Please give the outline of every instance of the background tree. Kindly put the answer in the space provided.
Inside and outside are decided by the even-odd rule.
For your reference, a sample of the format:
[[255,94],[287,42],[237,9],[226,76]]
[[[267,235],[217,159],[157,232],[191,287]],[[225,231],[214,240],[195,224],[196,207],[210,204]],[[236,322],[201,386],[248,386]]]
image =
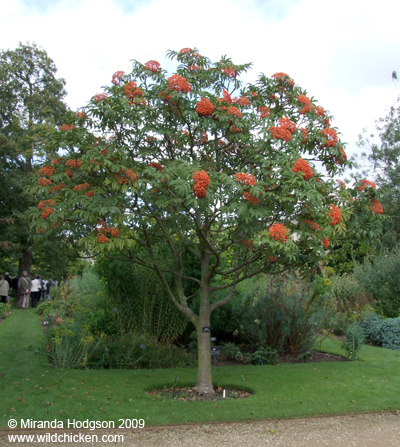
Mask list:
[[31,175],[34,162],[45,154],[46,134],[53,126],[61,123],[67,109],[63,99],[66,94],[64,80],[56,78],[56,66],[44,50],[38,48],[36,44],[20,44],[16,50],[1,50],[0,55],[0,235],[0,257],[18,260],[20,274],[22,270],[30,271],[32,260],[32,249],[29,240],[29,217],[25,214],[34,199],[28,192],[32,179]]
[[[68,114],[66,121],[52,137],[53,159],[39,171],[38,191],[44,198],[32,212],[39,238],[53,231],[70,234],[88,249],[102,253],[118,250],[122,257],[154,270],[161,280],[172,302],[197,329],[198,365],[197,392],[204,395],[213,394],[210,345],[210,316],[213,311],[230,301],[239,282],[263,272],[281,272],[288,268],[312,268],[321,260],[332,239],[344,232],[354,204],[348,191],[331,180],[332,175],[342,171],[347,158],[336,132],[330,125],[330,115],[285,73],[277,73],[270,78],[261,75],[255,84],[243,85],[239,78],[251,65],[235,65],[227,56],[214,63],[194,49],[185,48],[178,52],[169,51],[169,56],[178,61],[177,72],[169,77],[157,61],[134,62],[132,73],[116,72],[112,78],[112,85],[93,98],[85,110],[75,115]],[[200,274],[191,277],[184,268],[187,254],[197,259]],[[374,219],[369,196],[356,190],[358,201]],[[199,297],[199,312],[195,312],[191,304],[195,296]],[[316,173],[316,161],[324,168],[325,173]],[[170,274],[175,279],[172,287],[167,279]],[[144,248],[148,256],[141,256]]]
[[365,151],[361,155],[361,163],[358,163],[358,170],[356,176],[358,179],[364,176],[366,172],[373,172],[373,180],[381,190],[382,198],[382,206],[388,219],[384,221],[382,238],[378,248],[386,248],[391,249],[399,243],[400,239],[400,166],[399,162],[400,156],[400,98],[398,98],[397,105],[391,107],[386,117],[380,118],[376,121],[376,128],[378,135],[378,143],[374,134],[367,135],[366,130],[359,137],[358,146]]

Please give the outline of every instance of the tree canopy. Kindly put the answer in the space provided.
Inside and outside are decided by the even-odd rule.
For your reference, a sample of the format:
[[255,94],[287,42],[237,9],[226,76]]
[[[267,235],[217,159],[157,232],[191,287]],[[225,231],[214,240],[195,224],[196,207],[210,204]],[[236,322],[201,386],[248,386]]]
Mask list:
[[[238,283],[261,272],[279,272],[290,267],[311,268],[321,261],[332,240],[345,233],[347,222],[357,206],[372,222],[380,216],[373,211],[375,189],[364,183],[350,191],[332,177],[342,172],[348,160],[336,129],[331,126],[331,115],[286,73],[275,73],[271,78],[262,74],[254,84],[242,84],[240,77],[252,64],[236,64],[225,55],[217,63],[200,54],[197,49],[185,48],[178,52],[170,51],[167,56],[177,61],[176,73],[169,75],[157,61],[134,62],[131,74],[117,71],[104,91],[94,96],[81,112],[68,115],[64,124],[49,136],[52,153],[47,162],[39,171],[36,192],[44,198],[32,212],[38,237],[44,237],[55,232],[71,235],[89,251],[103,253],[120,252],[119,256],[155,270],[174,304],[196,326],[199,349],[199,370],[196,388],[200,394],[212,394],[210,343],[210,313],[230,300]],[[188,254],[200,264],[200,274],[196,277],[185,275],[185,258]],[[193,296],[200,296],[200,311],[196,314],[191,307]],[[184,281],[193,283],[190,296],[185,293]],[[216,291],[226,291],[224,298],[214,298]],[[167,281],[167,275],[173,275],[174,285]],[[144,249],[150,256],[141,256]]]
[[65,80],[56,78],[57,68],[45,51],[32,44],[20,44],[16,50],[1,50],[0,55],[0,209],[0,252],[3,257],[14,257],[19,260],[19,271],[30,270],[32,259],[31,247],[29,241],[29,219],[25,213],[35,200],[28,192],[30,184],[34,157],[44,156],[47,132],[55,125],[61,123],[67,108],[63,100],[66,93],[64,88]]

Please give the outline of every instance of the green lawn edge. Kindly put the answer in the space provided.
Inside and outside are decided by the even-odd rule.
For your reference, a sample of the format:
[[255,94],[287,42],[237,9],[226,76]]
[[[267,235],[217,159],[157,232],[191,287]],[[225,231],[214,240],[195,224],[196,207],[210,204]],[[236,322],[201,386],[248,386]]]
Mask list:
[[[172,386],[178,377],[178,386],[194,385],[196,378],[196,368],[178,368],[154,370],[60,370],[52,368],[43,352],[45,343],[39,318],[34,310],[13,309],[8,318],[0,324],[0,428],[7,428],[8,419],[12,418],[18,421],[30,419],[37,421],[62,421],[64,428],[68,428],[68,421],[114,421],[117,428],[120,420],[133,419],[144,419],[146,426],[181,424],[279,419],[306,417],[321,415],[387,411],[400,409],[400,352],[364,345],[357,362],[331,362],[311,364],[285,364],[270,366],[245,365],[213,368],[213,378],[215,386],[227,387],[231,386],[251,388],[255,394],[247,398],[189,402],[162,398],[147,391],[164,386]],[[322,342],[321,350],[338,354],[343,354],[338,344],[328,339]]]

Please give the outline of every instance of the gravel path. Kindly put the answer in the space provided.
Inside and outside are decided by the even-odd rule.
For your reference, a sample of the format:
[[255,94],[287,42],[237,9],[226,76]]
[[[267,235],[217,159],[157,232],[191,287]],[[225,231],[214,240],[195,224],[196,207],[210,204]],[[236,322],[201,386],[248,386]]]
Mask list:
[[[124,442],[70,443],[16,442],[12,443],[8,441],[8,435],[12,433],[22,433],[22,431],[0,431],[0,446],[7,447],[18,445],[29,446],[49,446],[62,445],[66,447],[72,447],[89,445],[102,446],[147,447],[219,447],[224,446],[237,447],[312,447],[316,446],[345,447],[400,447],[400,411],[386,413],[323,417],[303,419],[274,421],[264,421],[244,423],[218,424],[194,426],[164,427],[151,427],[135,432],[125,430],[104,432],[100,431],[93,432],[85,431],[84,434],[97,434],[100,441],[103,434],[114,436],[123,434]],[[40,432],[31,430],[23,432],[30,434]],[[50,432],[60,434],[61,430],[54,430]]]

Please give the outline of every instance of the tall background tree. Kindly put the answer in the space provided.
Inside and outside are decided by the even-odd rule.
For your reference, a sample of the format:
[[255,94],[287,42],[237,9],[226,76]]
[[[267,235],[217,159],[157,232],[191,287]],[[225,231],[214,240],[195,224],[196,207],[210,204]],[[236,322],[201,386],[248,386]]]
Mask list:
[[[178,52],[169,52],[170,57],[178,62],[177,72],[170,77],[157,61],[134,62],[132,73],[116,72],[105,92],[95,95],[86,109],[76,114],[68,114],[65,122],[52,136],[53,157],[39,172],[37,192],[43,199],[32,212],[38,237],[43,238],[55,231],[72,236],[87,248],[100,253],[120,252],[118,256],[155,270],[174,305],[196,327],[198,347],[198,374],[196,389],[200,395],[214,394],[211,372],[210,317],[213,311],[230,301],[239,282],[263,272],[281,272],[289,268],[311,269],[322,260],[331,241],[344,232],[356,203],[373,221],[379,218],[371,209],[374,191],[368,184],[350,191],[333,182],[332,176],[343,171],[347,158],[336,131],[331,127],[329,114],[285,73],[276,73],[271,78],[261,75],[255,84],[242,85],[239,75],[249,69],[250,64],[236,65],[227,56],[214,63],[195,49],[185,48]],[[187,258],[194,259],[199,268],[187,269]],[[193,305],[194,297],[198,297],[198,312]],[[317,173],[317,166],[323,166],[325,172]]]
[[47,53],[35,44],[21,44],[14,50],[1,50],[0,55],[0,258],[9,260],[9,264],[18,263],[18,274],[25,270],[30,271],[32,262],[32,248],[29,240],[30,232],[29,227],[30,219],[26,212],[34,199],[29,192],[32,180],[32,170],[34,162],[39,162],[45,154],[46,136],[49,130],[62,123],[67,108],[63,100],[66,94],[64,79],[56,78],[57,67]]
[[400,97],[396,105],[392,106],[386,116],[379,118],[376,122],[376,127],[377,135],[372,133],[368,135],[366,131],[360,135],[358,145],[363,151],[358,165],[357,178],[360,179],[368,172],[381,191],[382,197],[382,206],[385,213],[389,218],[384,221],[382,238],[377,248],[392,249],[400,242],[400,132]]

